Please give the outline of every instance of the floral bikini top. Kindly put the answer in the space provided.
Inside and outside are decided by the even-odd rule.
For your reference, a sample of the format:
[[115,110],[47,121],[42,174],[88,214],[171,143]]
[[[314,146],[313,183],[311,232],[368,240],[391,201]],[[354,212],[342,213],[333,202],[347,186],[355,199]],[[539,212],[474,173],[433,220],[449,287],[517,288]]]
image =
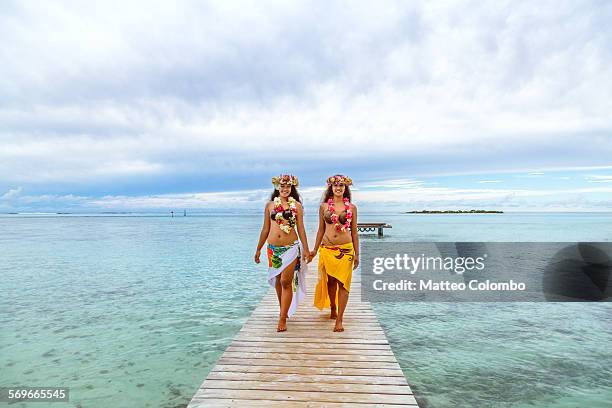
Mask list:
[[350,202],[347,198],[343,198],[343,202],[345,209],[340,215],[335,213],[334,202],[333,198],[329,198],[327,202],[328,207],[324,214],[324,219],[326,223],[331,224],[335,224],[336,231],[350,231],[350,227],[352,218],[352,211],[350,207]]
[[292,197],[288,198],[289,209],[284,209],[280,197],[276,197],[274,200],[274,208],[270,210],[270,216],[272,220],[276,222],[281,230],[288,234],[292,231],[296,224],[297,204],[296,206],[297,201]]
[[[324,221],[328,224],[335,224],[332,220],[332,214],[329,210],[325,210],[324,215]],[[338,221],[343,225],[346,221],[346,211],[344,211],[338,215]]]

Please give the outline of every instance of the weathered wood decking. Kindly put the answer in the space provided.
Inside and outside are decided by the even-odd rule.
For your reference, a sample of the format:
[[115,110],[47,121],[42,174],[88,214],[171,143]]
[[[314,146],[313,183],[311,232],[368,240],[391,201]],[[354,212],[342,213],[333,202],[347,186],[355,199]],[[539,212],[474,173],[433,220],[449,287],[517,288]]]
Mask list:
[[287,320],[288,332],[277,333],[278,304],[274,289],[268,292],[192,398],[188,408],[203,407],[358,407],[419,407],[388,343],[385,335],[369,303],[361,302],[360,275],[354,274],[349,302],[344,320],[345,333],[333,333],[334,321],[329,319],[329,312],[321,312],[313,306],[313,295],[317,277],[316,258],[310,265],[308,281],[308,297],[293,317]]

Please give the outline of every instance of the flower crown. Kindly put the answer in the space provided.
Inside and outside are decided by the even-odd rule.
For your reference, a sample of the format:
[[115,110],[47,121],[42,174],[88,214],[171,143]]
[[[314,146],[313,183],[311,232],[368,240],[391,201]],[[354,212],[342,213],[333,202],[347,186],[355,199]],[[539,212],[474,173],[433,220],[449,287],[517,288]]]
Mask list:
[[336,183],[341,183],[345,185],[345,186],[349,186],[352,185],[352,179],[347,176],[338,174],[327,178],[327,186],[331,186]]
[[279,188],[281,184],[288,184],[297,187],[299,184],[298,177],[290,174],[280,174],[282,175],[272,177],[272,183],[277,189]]

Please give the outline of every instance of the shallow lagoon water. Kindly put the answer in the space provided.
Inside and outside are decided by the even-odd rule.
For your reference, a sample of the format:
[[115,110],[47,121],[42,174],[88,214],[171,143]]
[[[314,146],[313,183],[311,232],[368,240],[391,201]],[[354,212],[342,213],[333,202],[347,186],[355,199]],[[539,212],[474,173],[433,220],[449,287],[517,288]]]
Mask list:
[[[184,407],[267,289],[265,265],[253,265],[252,258],[261,222],[259,213],[232,213],[210,212],[185,217],[149,216],[0,216],[0,229],[0,385],[70,386],[70,403],[55,403],[54,407]],[[605,407],[612,399],[612,306],[592,303],[484,304],[389,303],[374,305],[402,367],[419,397],[427,407]],[[611,214],[546,214],[422,215],[362,213],[360,221],[387,221],[394,227],[386,231],[383,241],[609,241],[612,236]],[[307,216],[308,236],[314,236],[315,218]],[[379,240],[373,234],[361,238]]]

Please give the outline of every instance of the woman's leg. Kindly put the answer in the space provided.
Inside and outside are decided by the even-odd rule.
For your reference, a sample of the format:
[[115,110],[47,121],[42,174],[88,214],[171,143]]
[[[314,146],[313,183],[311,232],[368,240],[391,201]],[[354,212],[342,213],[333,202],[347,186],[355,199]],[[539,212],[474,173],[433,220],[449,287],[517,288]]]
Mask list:
[[276,276],[275,287],[279,304],[279,309],[281,305],[281,301],[282,287],[280,282],[281,278],[280,274]]
[[336,332],[340,332],[344,331],[343,324],[343,315],[346,308],[348,302],[349,292],[344,288],[342,284],[338,283],[338,313],[334,330]]
[[328,293],[330,301],[330,308],[331,310],[330,319],[336,319],[337,315],[336,309],[337,310],[335,302],[336,298],[336,292],[338,285],[337,279],[327,274],[328,279],[327,284]]
[[293,293],[292,288],[292,284],[294,276],[294,270],[297,260],[297,258],[283,270],[280,275],[280,283],[282,291],[281,295],[279,323],[278,324],[277,331],[286,331],[286,321],[290,305],[291,305]]

